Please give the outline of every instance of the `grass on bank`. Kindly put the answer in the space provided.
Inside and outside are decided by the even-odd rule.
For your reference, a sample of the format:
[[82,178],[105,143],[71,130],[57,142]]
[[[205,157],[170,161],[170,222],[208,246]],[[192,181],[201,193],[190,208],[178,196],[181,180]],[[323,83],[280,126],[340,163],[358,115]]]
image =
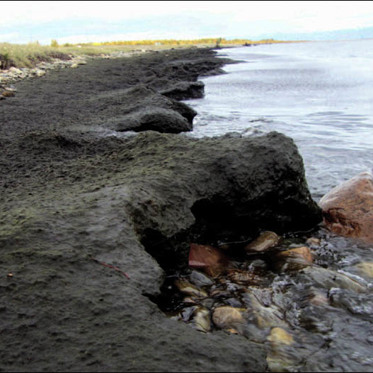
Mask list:
[[74,56],[88,55],[93,56],[107,55],[116,52],[127,52],[146,49],[159,50],[173,48],[202,47],[214,47],[261,44],[277,43],[282,42],[271,39],[258,41],[254,41],[243,39],[227,40],[223,38],[212,38],[208,39],[188,40],[177,40],[173,39],[165,40],[118,41],[97,43],[71,44],[67,43],[60,46],[56,40],[52,40],[50,46],[41,45],[37,42],[22,44],[0,43],[0,69],[7,69],[13,66],[18,67],[33,67],[38,63],[44,61],[49,61],[54,58],[64,59],[68,59]]

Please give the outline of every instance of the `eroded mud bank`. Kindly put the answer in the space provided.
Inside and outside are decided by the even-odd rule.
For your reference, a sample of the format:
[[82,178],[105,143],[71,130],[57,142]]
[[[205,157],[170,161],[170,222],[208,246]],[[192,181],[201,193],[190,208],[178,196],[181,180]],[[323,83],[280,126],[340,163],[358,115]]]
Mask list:
[[[277,133],[253,139],[230,137],[200,140],[150,131],[122,136],[128,122],[141,125],[141,114],[146,113],[177,116],[169,121],[191,125],[195,112],[171,97],[174,86],[177,100],[186,82],[196,82],[200,74],[219,73],[224,60],[216,59],[210,50],[198,49],[183,51],[175,50],[123,59],[91,62],[71,71],[57,71],[41,78],[18,83],[16,96],[0,102],[1,188],[0,242],[1,338],[0,369],[8,371],[22,370],[139,371],[266,371],[266,345],[251,342],[239,335],[228,335],[223,332],[204,334],[166,317],[150,299],[159,293],[165,274],[161,260],[183,266],[191,238],[206,243],[214,240],[252,238],[262,229],[274,229],[280,232],[312,229],[320,220],[320,211],[310,197],[305,179],[302,160],[292,140]],[[166,121],[160,117],[158,128]],[[146,124],[143,129],[157,129]]]

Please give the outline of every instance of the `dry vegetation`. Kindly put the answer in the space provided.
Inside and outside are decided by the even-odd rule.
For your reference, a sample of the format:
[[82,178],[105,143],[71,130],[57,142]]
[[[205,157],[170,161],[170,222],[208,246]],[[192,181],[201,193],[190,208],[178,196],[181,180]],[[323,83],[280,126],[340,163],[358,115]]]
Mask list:
[[50,47],[35,42],[26,44],[20,44],[0,43],[0,69],[6,69],[12,66],[21,67],[34,67],[38,62],[45,61],[49,61],[54,58],[64,59],[68,59],[72,56],[85,55],[95,56],[111,54],[115,52],[128,52],[141,49],[150,49],[161,50],[161,49],[190,47],[194,46],[201,47],[210,47],[231,46],[260,44],[278,43],[282,41],[276,41],[272,39],[256,41],[241,39],[227,40],[223,38],[207,38],[195,40],[176,40],[172,39],[164,40],[117,41],[97,43],[73,44],[66,43],[60,46],[56,40],[52,40]]

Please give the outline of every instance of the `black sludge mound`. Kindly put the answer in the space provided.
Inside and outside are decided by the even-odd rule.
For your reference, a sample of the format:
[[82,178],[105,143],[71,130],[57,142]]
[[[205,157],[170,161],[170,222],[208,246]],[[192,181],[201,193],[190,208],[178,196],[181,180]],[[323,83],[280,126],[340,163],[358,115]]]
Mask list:
[[[203,242],[232,241],[246,239],[256,236],[260,230],[271,230],[281,233],[306,231],[316,226],[321,220],[320,210],[310,195],[304,174],[303,162],[292,140],[281,134],[274,132],[257,138],[238,138],[226,136],[221,138],[199,139],[158,135],[154,133],[144,134],[136,138],[128,151],[136,151],[134,164],[141,169],[141,178],[136,178],[135,187],[136,192],[132,196],[131,213],[136,230],[140,236],[146,237],[145,244],[151,246],[155,237],[170,238],[182,232],[189,232],[184,236],[189,238],[196,237]],[[126,150],[121,156],[130,157]],[[185,251],[181,256],[186,264]],[[148,191],[144,194],[137,192],[144,189]],[[145,166],[149,160],[151,167]]]
[[[266,371],[266,347],[249,341],[243,336],[228,336],[223,332],[204,334],[165,316],[151,299],[158,294],[164,279],[164,270],[160,267],[185,265],[189,238],[216,239],[223,235],[248,235],[262,228],[289,231],[311,228],[320,221],[319,209],[311,199],[306,185],[302,161],[292,140],[278,133],[256,138],[231,138],[193,139],[186,137],[149,131],[127,139],[102,139],[110,151],[69,160],[60,172],[37,172],[25,187],[20,185],[13,192],[17,199],[17,209],[5,208],[0,216],[2,224],[0,240],[3,252],[0,270],[6,275],[0,278],[2,329],[0,368],[4,370],[20,370],[26,363],[30,370],[100,370],[115,371],[125,369],[131,371]],[[167,263],[156,262],[162,256],[167,258]],[[80,152],[86,146],[83,141],[79,146]],[[13,202],[9,200],[4,207],[11,206]],[[48,187],[39,181],[48,180]],[[53,146],[61,146],[59,139]]]
[[191,125],[195,112],[187,106],[159,93],[170,88],[169,82],[196,81],[199,74],[218,70],[225,61],[214,59],[213,51],[197,49],[144,54],[138,57],[92,62],[77,69],[57,71],[37,80],[17,83],[17,96],[1,101],[0,151],[0,245],[1,249],[0,272],[0,370],[9,371],[88,371],[266,371],[266,345],[251,342],[239,335],[228,335],[221,331],[205,334],[165,316],[152,300],[158,295],[165,278],[165,269],[185,266],[190,239],[204,242],[254,236],[259,230],[272,229],[279,233],[310,229],[321,220],[320,211],[310,197],[305,179],[302,160],[292,140],[275,132],[255,139],[226,137],[206,139],[193,139],[186,136],[148,131],[126,137],[108,136],[97,129],[116,129],[129,118],[134,118],[134,126],[148,112],[170,110],[184,123]]

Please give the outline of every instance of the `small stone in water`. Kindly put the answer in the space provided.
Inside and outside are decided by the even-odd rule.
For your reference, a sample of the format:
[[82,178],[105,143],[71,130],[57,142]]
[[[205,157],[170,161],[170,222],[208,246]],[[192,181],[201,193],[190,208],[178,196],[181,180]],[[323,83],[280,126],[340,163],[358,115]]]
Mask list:
[[222,306],[216,308],[213,313],[212,318],[213,321],[216,326],[222,329],[241,329],[245,321],[240,311],[236,308],[228,306]]
[[233,269],[228,271],[228,277],[231,281],[236,283],[239,284],[247,284],[256,285],[260,283],[260,278],[253,273],[241,270],[240,270]]
[[213,285],[213,281],[206,275],[198,271],[194,270],[193,270],[190,275],[190,281],[197,286],[209,286]]
[[210,292],[210,296],[216,298],[226,298],[231,296],[231,293],[229,291],[221,289],[214,289]]
[[368,277],[373,278],[373,262],[364,262],[357,264],[356,267],[362,274],[367,276]]
[[230,298],[226,299],[226,302],[229,306],[237,308],[241,308],[242,306],[241,302],[238,299],[234,298]]
[[3,97],[13,97],[15,96],[14,92],[10,91],[3,91],[2,94]]
[[192,268],[197,268],[201,269],[209,275],[214,277],[219,275],[225,269],[229,262],[228,258],[218,249],[208,245],[201,245],[192,243],[190,246],[189,259],[189,266]]
[[210,312],[209,310],[205,308],[200,307],[196,309],[194,319],[193,319],[196,329],[203,332],[209,332],[211,329]]
[[195,306],[191,306],[193,307],[188,307],[182,310],[180,313],[182,320],[186,322],[187,321],[189,321],[191,317],[196,310],[198,308]]
[[308,240],[307,238],[306,244],[310,246],[311,248],[318,247],[320,246],[321,240],[319,238],[311,237]]
[[303,269],[302,272],[314,282],[320,286],[327,289],[336,288],[340,288],[354,291],[358,293],[365,292],[367,289],[365,285],[361,284],[355,280],[344,274],[334,271],[333,270],[315,266],[310,266]]
[[196,304],[196,300],[191,297],[186,297],[183,299],[183,303],[190,304]]
[[310,303],[313,305],[317,306],[321,306],[328,305],[329,303],[327,295],[323,292],[318,289],[312,289],[310,293],[308,298]]
[[279,241],[280,237],[275,233],[270,231],[265,231],[256,239],[249,244],[244,247],[246,248],[244,248],[248,253],[253,252],[263,252],[277,245]]
[[187,281],[185,280],[179,279],[175,281],[175,285],[179,290],[185,294],[192,296],[202,297],[206,297],[207,295],[207,293],[203,290],[198,288]]
[[279,327],[273,327],[271,331],[270,335],[267,339],[273,344],[275,345],[279,345],[283,344],[286,345],[290,345],[294,343],[294,340],[291,334],[290,334],[285,330]]
[[[279,264],[282,270],[298,270],[308,266],[312,265],[313,261],[313,257],[311,252],[309,248],[305,246],[301,247],[295,248],[280,252],[275,257],[280,260]],[[281,263],[281,261],[284,262],[286,263]]]

